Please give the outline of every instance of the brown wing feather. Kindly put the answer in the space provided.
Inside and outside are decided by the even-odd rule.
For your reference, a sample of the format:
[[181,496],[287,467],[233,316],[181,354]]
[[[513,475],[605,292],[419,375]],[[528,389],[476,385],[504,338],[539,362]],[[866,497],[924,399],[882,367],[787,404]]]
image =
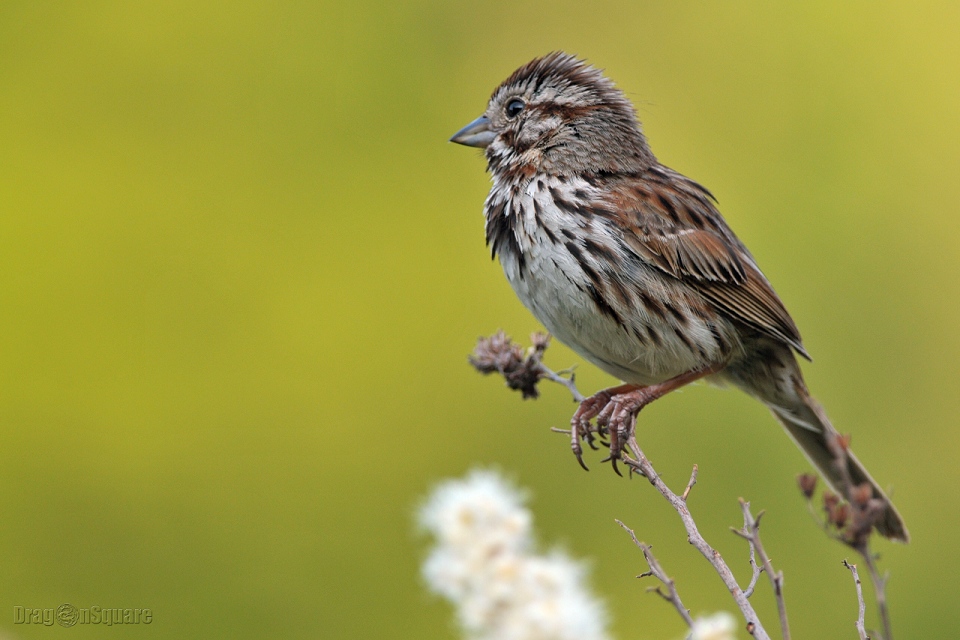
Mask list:
[[728,227],[705,189],[679,174],[663,167],[654,167],[639,179],[635,178],[610,187],[610,206],[623,216],[624,242],[638,256],[664,272],[686,282],[725,315],[786,343],[808,358],[796,326],[783,304],[744,246]]
[[794,348],[798,353],[809,360],[810,357],[803,346],[798,329],[787,311],[763,275],[751,267],[747,281],[739,285],[724,283],[710,283],[697,287],[704,296],[729,316],[741,321],[758,330],[782,341]]
[[634,233],[626,236],[624,240],[635,252],[668,273],[677,277],[688,276],[702,281],[744,283],[747,277],[743,263],[734,251],[730,250],[719,236],[708,231],[691,229],[670,230],[633,227]]

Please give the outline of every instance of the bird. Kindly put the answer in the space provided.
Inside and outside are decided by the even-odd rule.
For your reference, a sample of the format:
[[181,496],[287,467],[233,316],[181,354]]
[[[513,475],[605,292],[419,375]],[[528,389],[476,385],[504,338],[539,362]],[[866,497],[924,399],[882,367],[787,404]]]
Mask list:
[[554,337],[623,384],[598,392],[581,403],[571,422],[572,448],[583,467],[581,437],[591,443],[594,430],[608,436],[614,466],[626,439],[633,436],[637,414],[646,404],[699,379],[737,387],[766,405],[831,487],[861,486],[881,508],[873,524],[881,536],[904,543],[910,538],[901,516],[878,484],[848,448],[806,386],[797,358],[810,359],[795,323],[754,258],[720,214],[713,194],[697,182],[660,163],[650,148],[632,102],[601,70],[573,55],[557,51],[523,64],[495,89],[483,114],[451,136],[450,142],[483,149],[493,185],[484,203],[486,241],[518,298]]

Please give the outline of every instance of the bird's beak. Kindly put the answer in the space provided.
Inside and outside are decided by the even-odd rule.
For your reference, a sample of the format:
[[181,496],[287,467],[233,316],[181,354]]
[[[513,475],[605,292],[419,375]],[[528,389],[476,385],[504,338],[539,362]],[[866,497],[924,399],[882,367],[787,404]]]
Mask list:
[[496,137],[496,133],[489,128],[490,122],[486,116],[481,116],[454,134],[449,141],[467,146],[482,148],[486,148]]

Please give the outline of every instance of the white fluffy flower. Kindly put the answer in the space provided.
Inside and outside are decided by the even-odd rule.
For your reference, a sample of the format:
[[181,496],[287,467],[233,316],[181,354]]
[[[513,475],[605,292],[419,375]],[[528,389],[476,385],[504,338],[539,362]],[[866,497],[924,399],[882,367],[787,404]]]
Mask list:
[[711,616],[700,617],[695,620],[692,629],[690,640],[735,640],[736,621],[733,616],[726,612],[719,612]]
[[455,604],[460,624],[471,640],[606,640],[606,614],[600,602],[586,590],[584,567],[557,550],[545,556],[536,554],[532,538],[532,517],[524,507],[524,497],[496,473],[475,470],[464,479],[448,481],[436,489],[420,512],[420,522],[436,539],[436,545],[423,565],[423,573],[430,588]]

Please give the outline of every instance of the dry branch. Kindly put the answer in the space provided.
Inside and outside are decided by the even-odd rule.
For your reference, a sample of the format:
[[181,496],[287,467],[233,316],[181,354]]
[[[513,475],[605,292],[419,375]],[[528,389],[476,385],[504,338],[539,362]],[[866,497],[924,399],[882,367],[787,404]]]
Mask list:
[[848,560],[843,560],[843,564],[852,574],[855,581],[856,590],[858,602],[858,618],[856,622],[856,626],[860,640],[871,640],[867,634],[865,628],[865,602],[863,598],[861,583],[856,565],[848,563]]
[[652,576],[661,582],[667,589],[667,593],[663,592],[659,586],[649,588],[675,607],[688,626],[693,626],[693,620],[688,610],[683,604],[676,589],[674,580],[667,575],[653,554],[650,546],[640,541],[632,530],[619,520],[614,521],[626,531],[627,531],[635,544],[640,548],[650,570],[641,574],[637,578]]
[[756,639],[769,639],[769,636],[760,622],[759,618],[745,594],[737,582],[731,570],[718,551],[708,544],[701,534],[683,498],[672,491],[663,481],[637,443],[635,437],[631,436],[627,442],[627,449],[632,455],[623,454],[623,461],[633,470],[645,477],[670,504],[679,515],[686,531],[688,540],[712,565],[729,591],[745,619],[747,631]]
[[764,548],[759,533],[760,521],[765,512],[760,511],[755,518],[750,511],[750,503],[740,498],[744,521],[744,526],[740,530],[732,529],[734,533],[745,539],[749,542],[751,551],[751,563],[754,568],[754,578],[751,582],[751,590],[755,583],[756,579],[759,575],[754,558],[754,553],[759,557],[762,569],[769,577],[774,593],[777,606],[783,640],[790,640],[790,633],[783,591],[784,576],[782,572],[775,572],[771,561]]
[[[674,493],[662,480],[631,432],[619,456],[630,470],[646,478],[679,515],[687,534],[687,539],[710,563],[723,581],[744,617],[748,633],[755,638],[765,640],[769,638],[749,600],[762,573],[768,574],[774,593],[784,640],[791,640],[783,591],[783,572],[775,572],[760,538],[759,529],[762,511],[754,519],[748,502],[741,500],[744,522],[743,528],[732,530],[749,542],[752,577],[746,590],[741,589],[729,567],[718,552],[703,538],[685,502],[697,481],[698,468],[695,464],[689,480],[681,496]],[[892,640],[885,590],[887,577],[880,575],[868,544],[874,524],[883,512],[869,494],[869,487],[855,486],[846,472],[841,488],[845,501],[826,491],[823,496],[826,517],[820,522],[828,535],[854,549],[864,558],[873,582],[885,640]],[[541,360],[549,343],[549,336],[537,333],[530,336],[534,345],[525,351],[501,331],[488,338],[481,338],[470,358],[471,364],[483,373],[501,373],[510,388],[521,391],[524,398],[538,398],[537,384],[543,379],[563,385],[578,403],[586,399],[576,387],[571,369],[558,373],[545,366]],[[656,587],[652,589],[675,607],[689,626],[693,622],[688,611],[681,602],[673,580],[667,576],[647,545],[639,541],[633,531],[617,520],[641,550],[651,570],[638,577],[654,576],[667,588],[667,593]],[[838,468],[845,471],[849,437],[833,433],[828,435]],[[856,566],[843,562],[855,577],[859,604],[857,628],[861,640],[869,640],[864,627],[865,606]],[[813,516],[817,519],[812,499],[816,486],[816,476],[804,474],[797,479]],[[593,433],[613,438],[619,434],[587,430],[587,442],[593,447]],[[565,433],[577,440],[572,430],[551,429],[556,432]],[[610,456],[615,468],[616,457]]]

